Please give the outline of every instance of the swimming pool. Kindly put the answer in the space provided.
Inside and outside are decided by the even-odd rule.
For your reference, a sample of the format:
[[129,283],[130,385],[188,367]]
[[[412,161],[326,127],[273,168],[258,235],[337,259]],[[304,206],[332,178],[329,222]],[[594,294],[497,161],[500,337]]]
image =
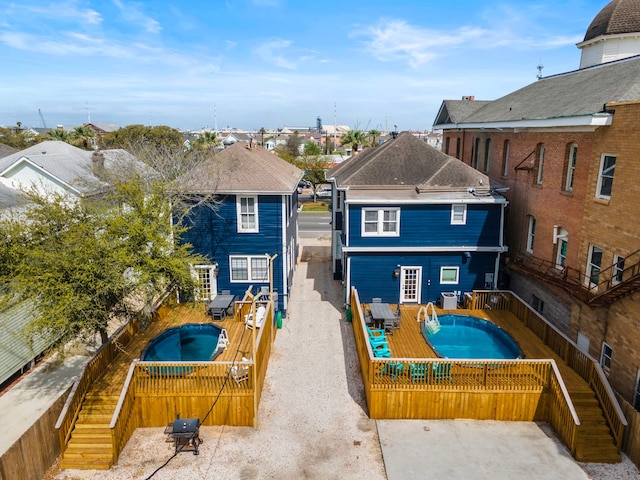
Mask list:
[[210,361],[217,357],[224,349],[220,338],[226,339],[226,330],[214,324],[186,324],[181,326],[168,329],[152,339],[142,352],[141,361],[179,361],[183,362],[198,361]]
[[441,328],[438,332],[433,334],[423,331],[424,337],[438,355],[445,358],[474,359],[512,359],[523,358],[524,354],[515,340],[506,332],[496,325],[486,320],[468,315],[447,314],[438,317]]

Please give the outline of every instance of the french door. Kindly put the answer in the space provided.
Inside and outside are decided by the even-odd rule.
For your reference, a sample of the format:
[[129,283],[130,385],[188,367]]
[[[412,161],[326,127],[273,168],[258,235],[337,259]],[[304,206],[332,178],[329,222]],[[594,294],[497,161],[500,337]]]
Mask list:
[[420,301],[422,272],[422,267],[401,267],[400,303],[419,303]]

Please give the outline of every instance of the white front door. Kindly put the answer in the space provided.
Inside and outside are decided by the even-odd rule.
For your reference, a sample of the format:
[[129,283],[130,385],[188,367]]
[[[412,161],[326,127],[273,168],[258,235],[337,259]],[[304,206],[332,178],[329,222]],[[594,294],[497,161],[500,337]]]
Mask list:
[[420,303],[420,291],[422,272],[422,267],[401,267],[400,303]]

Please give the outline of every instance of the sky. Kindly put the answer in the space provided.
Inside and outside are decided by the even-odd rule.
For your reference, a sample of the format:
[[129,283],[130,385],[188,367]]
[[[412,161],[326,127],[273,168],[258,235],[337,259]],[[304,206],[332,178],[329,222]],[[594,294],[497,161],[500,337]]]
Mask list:
[[578,69],[581,54],[576,44],[583,40],[588,25],[609,0],[458,0],[448,1],[414,0],[319,1],[299,0],[26,0],[14,1],[0,0],[0,125],[33,127],[76,126],[84,123],[164,125],[182,129],[249,129],[315,126],[318,116],[324,125],[343,125],[364,130],[430,130],[442,101],[472,95],[479,100],[493,100],[536,81],[540,64],[543,77]]

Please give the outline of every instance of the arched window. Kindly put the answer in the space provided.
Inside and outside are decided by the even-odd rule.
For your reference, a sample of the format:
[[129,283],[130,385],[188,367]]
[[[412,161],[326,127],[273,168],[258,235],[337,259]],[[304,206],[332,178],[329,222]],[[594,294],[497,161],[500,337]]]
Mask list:
[[448,135],[445,139],[445,152],[448,156],[450,152],[450,150],[449,152],[450,146],[450,140],[451,140],[449,136]]
[[478,160],[480,145],[480,138],[476,138],[475,141],[474,145],[473,160],[473,165],[472,165],[476,170],[478,167]]
[[508,177],[509,171],[510,146],[510,141],[505,139],[503,147],[503,155],[502,174],[504,177]]
[[490,150],[491,146],[491,139],[487,138],[485,141],[484,163],[484,165],[483,171],[488,173],[489,169]]
[[578,147],[576,143],[572,143],[568,145],[567,152],[565,160],[564,179],[563,186],[563,190],[567,192],[572,192],[573,188],[575,172],[577,157]]
[[456,158],[460,159],[460,155],[461,139],[458,137],[456,140]]
[[542,185],[543,181],[544,158],[545,154],[545,145],[541,142],[537,147],[536,170],[537,170],[536,181],[536,185]]

